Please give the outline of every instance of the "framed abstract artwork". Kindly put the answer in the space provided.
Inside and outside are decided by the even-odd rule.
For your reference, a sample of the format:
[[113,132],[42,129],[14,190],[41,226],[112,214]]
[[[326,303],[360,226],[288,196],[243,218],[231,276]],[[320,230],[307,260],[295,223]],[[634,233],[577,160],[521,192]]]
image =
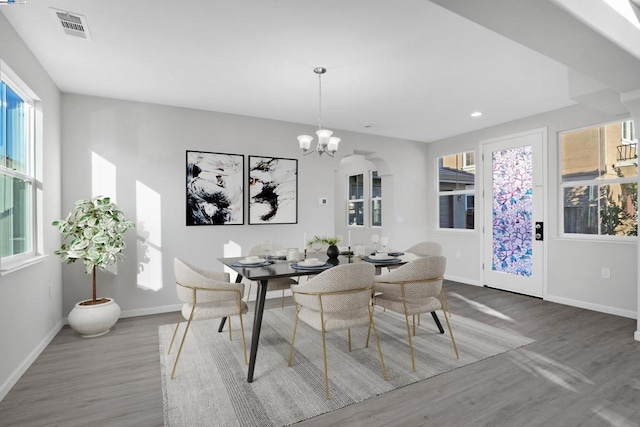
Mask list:
[[255,156],[248,156],[249,168],[248,184],[249,190],[249,225],[264,224],[297,224],[297,203],[298,163],[297,159],[291,159]]
[[186,151],[186,225],[244,225],[244,155],[191,151]]

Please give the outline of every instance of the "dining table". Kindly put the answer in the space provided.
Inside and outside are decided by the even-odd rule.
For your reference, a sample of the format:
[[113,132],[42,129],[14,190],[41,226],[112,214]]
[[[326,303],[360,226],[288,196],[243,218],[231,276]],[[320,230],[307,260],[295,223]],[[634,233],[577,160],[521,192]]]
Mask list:
[[[298,277],[316,275],[334,266],[348,263],[371,262],[376,268],[376,274],[380,274],[383,268],[399,266],[420,257],[410,253],[399,253],[391,259],[383,261],[377,261],[367,257],[354,256],[349,254],[340,256],[336,258],[329,258],[324,254],[314,254],[319,261],[323,261],[322,265],[315,268],[302,268],[294,261],[274,257],[260,260],[259,262],[247,263],[245,257],[233,257],[217,258],[222,263],[238,274],[235,283],[239,283],[245,278],[259,283],[257,296],[254,309],[254,317],[247,378],[247,382],[253,382],[255,366],[257,355],[266,297],[268,281],[273,279]],[[432,315],[440,333],[445,333],[434,311]],[[221,319],[218,332],[222,332],[227,317]]]

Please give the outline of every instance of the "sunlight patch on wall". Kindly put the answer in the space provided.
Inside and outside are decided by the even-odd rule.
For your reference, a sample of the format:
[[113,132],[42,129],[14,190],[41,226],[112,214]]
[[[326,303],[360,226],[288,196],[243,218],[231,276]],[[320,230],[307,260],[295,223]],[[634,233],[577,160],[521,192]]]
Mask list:
[[[242,247],[237,243],[231,240],[226,244],[224,245],[223,250],[224,256],[225,258],[232,257],[240,257],[242,254]],[[225,266],[223,271],[230,273],[230,277],[231,281],[235,281],[237,274],[233,270],[226,266]]]
[[[102,196],[106,196],[110,197],[112,202],[117,204],[116,191],[116,169],[115,165],[96,153],[92,151],[92,197]],[[105,267],[105,270],[113,274],[117,274],[118,270],[118,262]]]
[[163,288],[162,259],[161,212],[161,197],[159,193],[153,190],[139,181],[136,181],[136,203],[137,263],[138,267],[137,274],[137,287],[142,289],[149,290],[158,291]]
[[627,0],[604,0],[605,3],[628,21],[637,28],[640,29],[640,22],[635,12],[631,3]]
[[106,196],[110,197],[113,203],[117,203],[116,192],[116,166],[94,152],[92,152],[92,197],[102,196]]

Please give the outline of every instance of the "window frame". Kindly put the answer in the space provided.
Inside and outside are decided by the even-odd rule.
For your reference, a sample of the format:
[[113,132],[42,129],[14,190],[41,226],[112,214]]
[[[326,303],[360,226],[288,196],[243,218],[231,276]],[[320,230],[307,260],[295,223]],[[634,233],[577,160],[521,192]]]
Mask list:
[[29,194],[28,199],[29,207],[26,219],[28,226],[28,250],[17,254],[0,257],[0,273],[4,274],[30,264],[40,258],[38,250],[39,234],[38,219],[39,207],[37,203],[39,187],[36,166],[36,140],[37,118],[37,107],[39,99],[28,86],[8,66],[4,61],[0,60],[0,80],[14,92],[24,103],[27,107],[24,128],[25,171],[20,171],[9,168],[4,164],[0,164],[0,174],[11,179],[17,179],[27,183],[29,187]]
[[[448,154],[443,154],[435,157],[435,189],[436,193],[435,214],[435,229],[440,232],[473,233],[477,232],[476,221],[477,187],[477,175],[478,165],[476,161],[477,157],[475,148]],[[469,197],[474,197],[473,222],[473,228],[447,227],[441,227],[441,198],[447,196],[462,196],[465,209],[465,216],[468,209]],[[443,158],[456,156],[456,161],[460,157],[460,165],[455,168],[462,172],[466,172],[473,171],[473,189],[440,190],[440,169],[443,164]],[[474,162],[473,165],[469,164],[469,156],[471,154]]]
[[[347,227],[360,228],[364,228],[367,221],[367,211],[365,201],[365,197],[366,191],[365,187],[364,172],[359,172],[361,173],[356,173],[347,175],[347,181],[346,190],[347,194],[346,201],[346,221]],[[358,202],[362,203],[363,209],[363,213],[362,224],[351,224],[349,221],[349,208],[350,203],[358,203]],[[351,177],[362,176],[362,198],[355,199],[351,199]]]
[[[382,202],[383,198],[382,193],[382,176],[378,175],[378,170],[369,170],[369,181],[370,185],[369,192],[369,204],[370,208],[369,223],[369,227],[379,229],[383,227],[382,209]],[[379,201],[380,205],[380,225],[373,225],[374,217],[374,203]],[[380,196],[374,196],[373,192],[374,190],[373,179],[374,181],[374,174],[376,174],[376,178],[380,180]]]
[[[632,126],[631,134],[633,134],[633,127],[635,127],[631,118],[626,118],[602,123],[598,123],[587,126],[566,130],[558,132],[557,142],[558,156],[558,210],[559,238],[584,241],[606,242],[632,242],[637,241],[638,235],[621,235],[601,234],[602,230],[600,199],[599,195],[602,187],[619,184],[638,184],[638,171],[635,176],[610,178],[603,178],[599,173],[594,179],[583,179],[569,180],[565,181],[563,178],[563,135],[570,133],[596,128],[597,129],[611,125],[620,124],[621,128],[621,136],[620,145],[626,145],[637,144],[637,140],[629,140],[624,137],[630,132],[624,128],[631,122]],[[598,234],[565,232],[565,188],[586,187],[590,195],[594,186],[596,190],[597,225]],[[638,221],[638,212],[636,209],[636,225]]]

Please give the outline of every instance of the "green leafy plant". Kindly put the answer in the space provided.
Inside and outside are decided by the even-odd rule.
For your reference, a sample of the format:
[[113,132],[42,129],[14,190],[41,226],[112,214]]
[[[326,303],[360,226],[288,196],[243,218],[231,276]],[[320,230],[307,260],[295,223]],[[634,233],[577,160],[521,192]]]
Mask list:
[[68,264],[80,260],[84,263],[87,274],[92,274],[92,282],[93,294],[92,301],[87,301],[85,305],[93,305],[103,303],[106,299],[96,300],[96,269],[100,267],[101,270],[123,258],[122,250],[125,248],[124,235],[127,230],[134,227],[134,223],[126,219],[124,213],[107,197],[101,196],[90,199],[77,201],[74,208],[64,220],[57,220],[52,223],[62,234],[62,241],[61,248],[53,252],[61,257],[61,261]]
[[335,245],[340,242],[340,239],[336,237],[332,236],[315,236],[307,242],[307,246],[312,246],[314,242],[315,243],[320,243],[327,244],[330,246]]

